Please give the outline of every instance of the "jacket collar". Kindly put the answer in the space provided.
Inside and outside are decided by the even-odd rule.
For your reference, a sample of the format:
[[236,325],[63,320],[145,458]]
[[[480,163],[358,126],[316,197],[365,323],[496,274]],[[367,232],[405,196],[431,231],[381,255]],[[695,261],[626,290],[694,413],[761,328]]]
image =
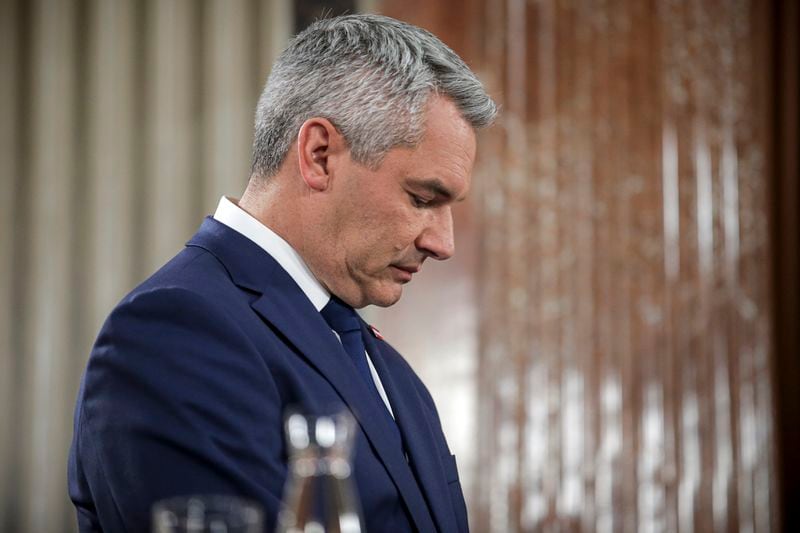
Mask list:
[[[251,306],[261,317],[279,331],[311,365],[325,377],[345,402],[362,428],[398,489],[419,531],[434,531],[434,526],[423,497],[401,450],[390,437],[391,433],[386,417],[377,409],[384,408],[375,401],[374,394],[361,379],[353,379],[358,371],[321,315],[293,280],[268,253],[239,233],[208,216],[196,234],[186,245],[203,248],[215,256],[225,267],[237,286],[260,295],[252,301]],[[406,442],[420,454],[420,444],[410,444],[416,440],[413,425],[407,422]],[[404,413],[403,418],[415,419],[423,416],[420,410]],[[390,394],[396,397],[401,394],[393,385]],[[384,368],[381,379],[388,374]]]

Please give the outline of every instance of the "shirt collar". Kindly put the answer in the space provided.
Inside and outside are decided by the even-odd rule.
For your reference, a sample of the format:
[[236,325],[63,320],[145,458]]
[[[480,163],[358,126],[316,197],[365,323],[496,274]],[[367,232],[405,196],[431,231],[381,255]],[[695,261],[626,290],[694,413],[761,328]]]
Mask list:
[[223,196],[219,202],[213,218],[251,240],[273,257],[291,277],[309,299],[319,312],[330,300],[330,294],[314,276],[303,259],[292,246],[277,234],[252,216],[237,205],[236,200]]

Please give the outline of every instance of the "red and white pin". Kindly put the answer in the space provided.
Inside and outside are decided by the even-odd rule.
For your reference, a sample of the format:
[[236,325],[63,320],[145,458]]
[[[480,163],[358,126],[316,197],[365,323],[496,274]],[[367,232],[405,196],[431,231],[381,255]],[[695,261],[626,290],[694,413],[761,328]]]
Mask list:
[[371,331],[374,336],[375,337],[380,340],[384,340],[384,338],[381,333],[375,326],[369,325],[369,327]]

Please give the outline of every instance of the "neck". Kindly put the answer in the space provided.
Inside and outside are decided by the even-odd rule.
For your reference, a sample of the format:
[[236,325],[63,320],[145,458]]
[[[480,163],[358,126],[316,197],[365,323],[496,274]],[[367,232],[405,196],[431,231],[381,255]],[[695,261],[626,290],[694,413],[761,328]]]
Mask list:
[[314,216],[316,211],[309,203],[308,193],[303,189],[303,181],[289,176],[285,176],[280,173],[268,178],[252,177],[238,204],[245,211],[282,238],[293,247],[308,264],[313,271],[313,258],[308,256],[307,245],[312,244],[307,241],[314,235],[308,233],[307,229],[319,226]]
[[286,240],[290,243],[291,221],[287,219],[283,206],[287,205],[283,198],[286,194],[276,176],[266,179],[254,176],[250,180],[247,187],[238,203],[239,207]]

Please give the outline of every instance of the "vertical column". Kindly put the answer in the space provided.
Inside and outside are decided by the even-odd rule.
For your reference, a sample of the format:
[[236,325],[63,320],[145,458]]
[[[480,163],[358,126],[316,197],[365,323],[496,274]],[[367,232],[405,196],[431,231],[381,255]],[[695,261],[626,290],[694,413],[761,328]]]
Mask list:
[[634,441],[635,465],[631,463],[633,497],[629,504],[636,507],[637,531],[644,533],[671,530],[666,523],[668,483],[665,479],[668,433],[665,419],[669,369],[668,350],[664,339],[665,317],[663,302],[665,293],[663,269],[664,261],[662,182],[661,144],[658,136],[660,116],[660,93],[657,89],[661,80],[658,57],[658,21],[654,5],[634,1],[631,5],[631,31],[629,45],[632,60],[638,67],[631,73],[629,105],[632,125],[639,124],[646,133],[632,132],[631,142],[635,145],[629,164],[632,179],[631,222],[632,241],[628,258],[633,270],[632,315],[632,359],[638,370],[632,374],[633,383],[638,383],[638,406],[633,412],[638,432],[629,437]]
[[[603,155],[594,144],[593,125],[595,124],[593,91],[601,66],[593,62],[593,52],[598,46],[593,21],[594,0],[584,0],[572,6],[571,31],[575,36],[575,46],[567,54],[572,64],[572,80],[564,82],[575,105],[568,107],[564,136],[574,140],[573,146],[563,146],[562,153],[572,160],[573,188],[566,202],[562,202],[563,216],[573,222],[565,225],[573,234],[573,248],[569,256],[574,263],[574,283],[570,283],[571,310],[565,314],[565,321],[573,324],[575,338],[564,340],[575,349],[576,380],[580,380],[582,394],[579,401],[576,397],[574,409],[580,414],[583,440],[565,446],[578,446],[577,465],[570,465],[580,472],[580,486],[576,489],[582,498],[576,503],[579,528],[586,531],[594,530],[597,516],[597,488],[594,477],[600,443],[599,434],[599,414],[602,408],[598,403],[600,382],[596,352],[597,348],[595,338],[597,327],[595,317],[601,303],[596,300],[594,289],[595,267],[601,253],[594,245],[597,234],[595,201],[598,187],[595,183],[594,174],[595,161]],[[573,434],[565,434],[563,439],[574,439]]]
[[[248,139],[252,140],[253,129],[256,105],[266,83],[274,61],[287,44],[289,39],[294,34],[294,2],[290,0],[260,0],[254,14],[255,22],[254,37],[250,40],[255,43],[256,53],[252,55],[251,89],[250,106],[248,113],[249,135]],[[252,161],[252,151],[248,150],[248,175],[249,165]]]
[[249,0],[212,0],[207,5],[204,31],[207,53],[204,58],[203,106],[205,122],[203,141],[203,171],[206,175],[206,185],[202,206],[206,212],[212,212],[221,195],[239,196],[246,185],[249,174],[253,124],[253,112],[255,101],[251,101],[252,57],[254,53],[250,45]]
[[625,271],[621,266],[621,245],[626,236],[619,224],[625,212],[622,182],[625,177],[618,145],[622,145],[625,128],[623,117],[617,117],[620,99],[625,92],[624,77],[620,77],[621,63],[619,48],[622,35],[618,23],[624,3],[604,1],[594,5],[588,22],[593,30],[594,49],[590,58],[595,67],[591,94],[592,143],[598,156],[592,160],[594,247],[592,297],[594,301],[595,345],[593,351],[597,381],[593,396],[596,412],[596,453],[592,471],[594,475],[594,526],[599,533],[624,532],[624,515],[620,514],[624,468],[623,446],[624,442],[623,410],[628,401],[626,388],[621,371],[623,366],[622,351],[627,340],[619,327],[624,324],[625,293],[623,283]]
[[738,158],[739,242],[739,268],[738,291],[735,307],[737,311],[737,328],[741,335],[736,347],[736,373],[739,379],[738,390],[734,396],[738,409],[738,507],[741,530],[766,531],[773,521],[771,503],[774,499],[772,479],[772,395],[768,353],[772,351],[770,332],[773,326],[772,303],[769,291],[771,249],[768,232],[767,173],[771,171],[767,126],[769,108],[768,77],[754,75],[763,70],[762,59],[766,57],[767,42],[772,39],[770,28],[765,24],[766,10],[760,3],[739,0],[730,4],[731,20],[736,45],[734,75],[731,81],[736,92],[738,114],[735,123],[736,144],[739,148]]
[[150,273],[178,251],[199,222],[194,207],[200,180],[194,174],[198,153],[194,151],[194,132],[198,131],[201,124],[200,116],[195,106],[198,89],[193,60],[198,51],[192,48],[192,34],[200,29],[194,24],[197,4],[191,0],[173,0],[166,2],[151,0],[146,4],[146,78],[147,82],[146,91],[145,199],[143,222],[144,266],[145,272]]
[[734,453],[733,449],[730,354],[738,342],[738,329],[729,327],[735,304],[731,285],[736,267],[730,260],[739,253],[738,223],[733,223],[732,216],[738,218],[738,188],[736,147],[732,142],[731,122],[738,113],[733,104],[732,83],[734,50],[731,2],[722,8],[711,11],[707,5],[697,7],[706,42],[702,46],[706,53],[700,54],[699,73],[707,73],[701,105],[705,112],[705,136],[708,147],[708,170],[711,182],[703,194],[711,203],[711,220],[705,224],[713,243],[708,252],[712,263],[705,289],[709,298],[705,306],[707,326],[704,330],[706,359],[706,378],[705,419],[709,428],[704,449],[703,499],[700,503],[708,509],[701,518],[706,527],[721,531],[727,530],[735,524],[736,494],[733,488]]
[[777,471],[780,473],[776,481],[777,495],[773,502],[780,515],[780,525],[772,527],[786,531],[800,531],[800,507],[791,495],[800,494],[800,457],[796,452],[800,447],[800,382],[800,329],[796,326],[800,315],[800,242],[795,229],[800,225],[800,159],[797,147],[800,142],[798,134],[800,115],[797,96],[800,92],[800,43],[797,29],[800,25],[800,3],[785,2],[771,5],[776,47],[777,68],[774,72],[774,104],[777,111],[774,127],[775,150],[772,216],[772,226],[775,259],[774,268],[773,294],[775,299],[775,347],[773,355],[777,407],[776,426]]
[[560,303],[558,297],[560,277],[555,250],[560,240],[557,202],[558,188],[556,177],[559,104],[559,86],[555,73],[558,57],[557,1],[544,1],[534,5],[522,2],[524,8],[509,13],[507,38],[508,62],[507,67],[509,108],[513,114],[509,136],[510,156],[508,219],[522,219],[522,227],[507,227],[510,249],[524,274],[525,283],[508,286],[507,302],[513,306],[511,317],[523,317],[522,327],[511,331],[511,345],[522,344],[514,350],[521,374],[525,375],[524,387],[520,394],[524,438],[520,461],[522,468],[519,483],[523,504],[516,512],[522,531],[539,529],[552,519],[557,503],[563,465],[559,444],[563,436],[558,413],[552,408],[563,392],[560,372]]
[[292,0],[266,0],[259,11],[261,18],[259,22],[262,30],[258,39],[260,55],[259,95],[270,69],[273,62],[288,43],[289,38],[294,34],[294,9]]
[[675,311],[678,294],[677,290],[682,254],[680,243],[680,236],[682,229],[680,212],[682,204],[679,192],[679,156],[678,125],[673,109],[673,102],[681,93],[681,81],[677,75],[676,56],[672,52],[678,31],[672,31],[676,17],[674,6],[663,3],[658,5],[656,13],[660,20],[657,64],[660,69],[660,85],[658,89],[661,100],[660,133],[661,173],[661,248],[663,252],[663,274],[664,294],[662,299],[664,320],[664,358],[660,365],[663,375],[665,399],[664,425],[665,431],[665,461],[661,476],[665,485],[665,528],[670,532],[678,529],[680,477],[679,468],[679,439],[680,433],[679,390],[680,382],[678,374],[682,350],[676,334],[681,329],[680,318]]
[[508,336],[506,347],[508,360],[502,366],[502,382],[508,394],[500,396],[500,437],[501,457],[497,464],[503,468],[503,482],[507,488],[508,530],[519,531],[524,527],[523,510],[525,503],[524,481],[532,471],[540,475],[535,481],[541,483],[543,473],[528,454],[522,453],[530,439],[530,430],[543,429],[531,423],[526,403],[529,393],[547,394],[547,384],[536,380],[545,376],[531,368],[528,356],[531,318],[524,310],[528,306],[532,277],[527,264],[529,247],[526,237],[531,235],[527,227],[528,220],[524,206],[530,202],[533,191],[526,179],[529,167],[526,124],[527,106],[528,48],[521,44],[526,42],[527,20],[527,3],[523,0],[506,0],[505,5],[505,42],[504,54],[507,67],[503,73],[507,111],[504,121],[507,136],[504,155],[506,159],[503,188],[505,209],[499,222],[501,230],[505,236],[502,242],[505,265],[501,297],[508,310],[505,320]]
[[69,443],[71,409],[63,377],[71,348],[69,321],[71,291],[72,225],[74,207],[71,203],[74,165],[75,107],[75,5],[71,0],[40,1],[33,4],[32,99],[31,129],[30,196],[29,270],[26,285],[28,304],[23,324],[25,353],[25,393],[21,399],[22,441],[25,473],[19,484],[24,507],[22,513],[22,529],[26,531],[56,531],[62,529],[66,503],[63,476],[55,477],[53,472],[66,472],[66,454],[63,449],[52,450],[53,443]]
[[[478,200],[478,226],[482,228],[479,235],[478,302],[478,419],[476,480],[472,497],[473,509],[471,525],[475,531],[511,531],[509,524],[508,494],[511,488],[505,475],[506,461],[502,455],[505,426],[502,420],[502,399],[497,387],[504,379],[510,357],[506,334],[506,312],[497,304],[504,290],[504,235],[502,223],[506,199],[504,188],[505,161],[502,156],[505,145],[505,117],[501,116],[492,134],[482,136],[479,144],[478,167],[475,173],[473,194]],[[504,72],[500,67],[505,51],[506,2],[495,4],[480,2],[471,32],[478,36],[485,30],[485,40],[482,52],[482,64],[486,65],[484,80],[500,106],[504,105]]]
[[134,76],[134,0],[121,0],[110,2],[103,0],[92,0],[89,7],[91,40],[92,45],[88,59],[88,99],[92,104],[88,107],[88,199],[91,239],[87,261],[89,298],[86,338],[93,338],[113,305],[130,289],[134,278],[133,255],[138,252],[133,249],[134,215],[134,180],[141,178],[134,175],[133,151],[135,131],[134,120],[137,85]]
[[18,322],[14,312],[12,292],[14,265],[14,244],[19,226],[15,223],[16,203],[15,184],[19,170],[18,159],[19,147],[16,138],[18,124],[17,117],[18,102],[17,98],[18,56],[17,44],[19,20],[15,2],[0,2],[0,79],[5,80],[0,86],[0,529],[9,528],[13,491],[17,489],[12,481],[11,469],[15,459],[13,455],[15,430],[13,425],[16,420],[14,394],[16,390],[14,379],[17,355],[13,353],[12,330]]

